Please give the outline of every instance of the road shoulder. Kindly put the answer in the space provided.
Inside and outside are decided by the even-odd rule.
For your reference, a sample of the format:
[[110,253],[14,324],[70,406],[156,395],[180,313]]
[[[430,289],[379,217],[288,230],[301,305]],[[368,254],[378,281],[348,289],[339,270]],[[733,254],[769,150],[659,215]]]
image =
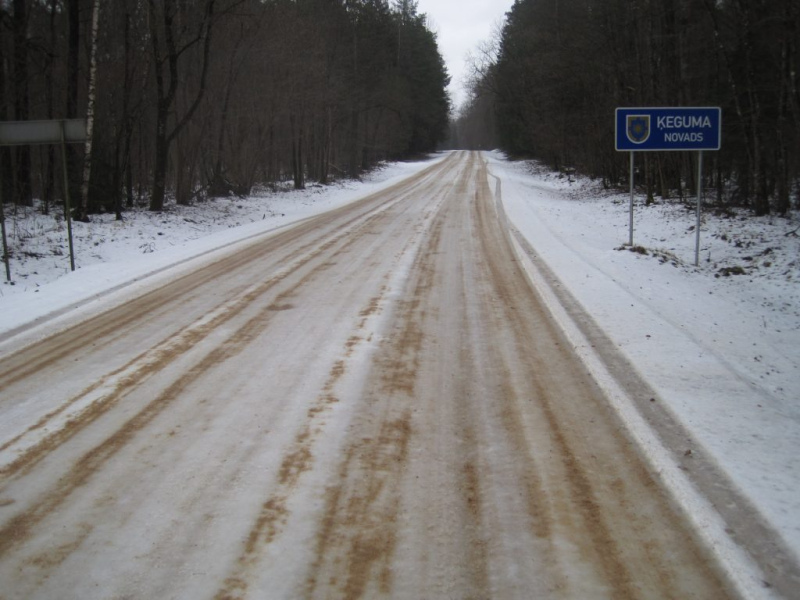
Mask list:
[[791,548],[753,500],[745,495],[735,479],[726,472],[712,453],[704,451],[706,444],[671,409],[662,392],[648,381],[647,373],[634,367],[609,334],[598,325],[573,292],[554,272],[524,234],[505,215],[502,192],[502,170],[495,168],[501,178],[494,177],[492,184],[501,220],[505,221],[517,255],[534,288],[547,304],[586,366],[596,379],[635,440],[705,542],[719,558],[722,566],[744,596],[750,598],[791,597],[800,582],[800,569]]

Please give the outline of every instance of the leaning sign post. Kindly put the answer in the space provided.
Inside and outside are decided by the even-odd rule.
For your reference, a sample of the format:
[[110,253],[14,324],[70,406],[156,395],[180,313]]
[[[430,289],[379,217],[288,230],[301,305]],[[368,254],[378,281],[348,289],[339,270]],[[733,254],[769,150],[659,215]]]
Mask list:
[[721,146],[721,109],[717,107],[665,108],[646,108],[616,108],[615,127],[616,151],[630,151],[630,207],[629,244],[633,247],[633,233],[634,153],[644,151],[698,151],[698,156],[696,241],[695,248],[695,266],[699,265],[701,207],[702,195],[702,162],[704,150],[719,150]]
[[[71,270],[75,271],[75,266],[71,222],[71,211],[69,195],[69,186],[66,157],[66,143],[83,143],[87,137],[86,121],[82,119],[71,119],[69,120],[30,121],[16,121],[0,122],[0,146],[36,145],[47,144],[59,144],[61,149],[64,183],[65,214],[67,226]],[[7,280],[11,281],[9,252],[8,254],[3,206],[2,189],[0,189],[0,223],[2,227],[3,256],[6,270]]]

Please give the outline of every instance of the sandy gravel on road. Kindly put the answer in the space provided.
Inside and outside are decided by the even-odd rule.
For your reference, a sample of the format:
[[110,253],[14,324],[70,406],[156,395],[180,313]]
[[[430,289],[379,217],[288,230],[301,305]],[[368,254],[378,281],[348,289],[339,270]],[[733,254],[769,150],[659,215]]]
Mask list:
[[477,153],[459,153],[383,193],[256,240],[244,249],[31,345],[3,344],[0,371],[0,598],[534,598],[725,598],[732,593],[636,450],[612,410],[525,279],[495,212],[484,164]]

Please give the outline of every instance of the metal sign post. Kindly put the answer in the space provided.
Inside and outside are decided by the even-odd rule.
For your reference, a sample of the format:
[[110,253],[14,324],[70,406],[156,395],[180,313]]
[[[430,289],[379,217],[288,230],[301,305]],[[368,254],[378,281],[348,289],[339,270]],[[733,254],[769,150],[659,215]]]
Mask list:
[[75,271],[74,249],[73,242],[71,216],[71,209],[69,191],[69,183],[67,165],[66,142],[66,135],[64,122],[60,122],[60,141],[63,170],[64,184],[65,217],[67,224],[69,250],[71,271]]
[[702,188],[703,153],[700,149],[698,152],[698,168],[697,191],[696,222],[696,233],[695,256],[695,266],[699,266],[700,242],[701,216]]
[[[65,213],[67,224],[71,271],[75,271],[75,266],[71,222],[71,210],[69,198],[69,186],[66,153],[66,143],[83,143],[87,138],[86,121],[82,119],[71,119],[69,120],[29,121],[0,122],[0,146],[32,145],[49,144],[60,144],[64,179]],[[2,233],[7,279],[11,281],[9,258],[6,242],[5,229],[5,223],[1,195],[0,198],[0,221],[2,221]]]
[[642,107],[644,108],[617,108],[615,116],[615,129],[616,151],[630,151],[630,226],[629,245],[633,247],[633,197],[634,151],[676,151],[693,150],[698,151],[697,208],[696,242],[695,247],[695,266],[699,265],[702,187],[702,151],[707,150],[719,150],[721,146],[721,108],[715,107],[666,108]]
[[5,265],[6,276],[8,282],[11,282],[10,259],[8,250],[6,228],[5,223],[4,202],[2,192],[2,182],[0,179],[0,228],[2,235],[3,258]]
[[629,246],[633,247],[634,241],[634,151],[630,151],[630,171],[629,175],[630,191],[629,216]]

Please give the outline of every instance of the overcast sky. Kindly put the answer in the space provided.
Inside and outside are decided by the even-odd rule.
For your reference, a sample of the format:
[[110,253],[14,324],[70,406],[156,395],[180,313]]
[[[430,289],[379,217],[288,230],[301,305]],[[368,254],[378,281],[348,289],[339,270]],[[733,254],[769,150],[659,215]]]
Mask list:
[[479,43],[488,40],[495,24],[501,23],[505,14],[511,7],[514,0],[418,0],[418,11],[429,16],[431,29],[438,34],[438,44],[452,79],[450,90],[457,107],[464,99],[463,80],[467,73],[465,62],[467,53],[475,50]]

